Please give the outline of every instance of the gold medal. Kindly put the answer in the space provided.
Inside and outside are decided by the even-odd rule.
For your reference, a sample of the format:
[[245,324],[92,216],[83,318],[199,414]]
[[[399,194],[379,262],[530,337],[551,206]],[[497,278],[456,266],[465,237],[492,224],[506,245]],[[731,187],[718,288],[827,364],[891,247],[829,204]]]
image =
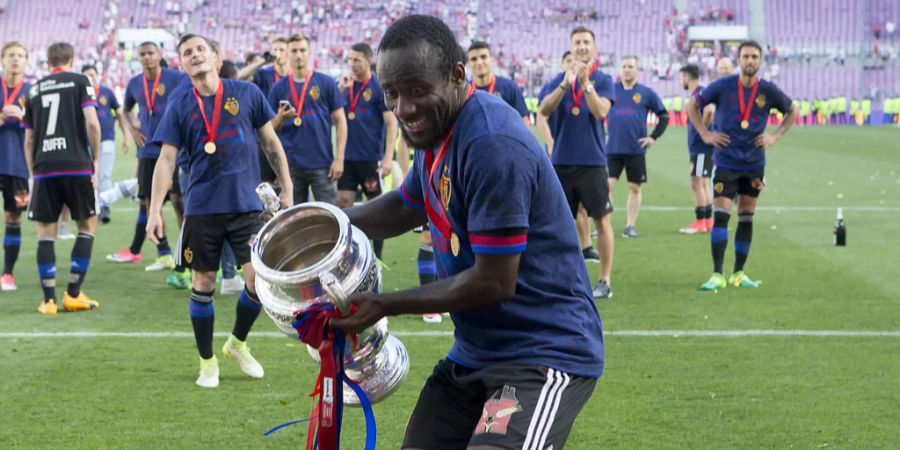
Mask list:
[[451,233],[450,246],[451,244],[451,250],[454,256],[458,256],[460,248],[460,243],[457,234],[453,233]]
[[749,121],[747,120],[742,120],[740,124],[741,128],[743,129],[747,129],[749,126]]
[[571,111],[572,115],[577,116],[580,114],[580,108],[576,106],[571,109]]
[[295,127],[296,126],[298,127],[302,125],[302,120],[300,117],[296,117],[293,122]]
[[355,112],[352,112],[352,111],[348,113],[348,116],[349,120],[355,120],[356,116]]
[[213,142],[207,142],[204,146],[204,150],[207,154],[211,155],[215,153],[217,149],[216,148],[216,144]]

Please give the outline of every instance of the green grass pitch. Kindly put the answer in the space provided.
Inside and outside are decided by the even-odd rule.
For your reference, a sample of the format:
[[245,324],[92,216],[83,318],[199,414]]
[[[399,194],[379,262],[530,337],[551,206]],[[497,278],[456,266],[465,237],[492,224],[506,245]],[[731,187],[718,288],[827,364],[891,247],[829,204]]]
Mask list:
[[[649,176],[636,241],[619,238],[624,222],[626,186],[619,185],[613,222],[617,233],[612,300],[598,303],[606,332],[606,373],[574,426],[567,449],[620,448],[897,448],[900,443],[900,335],[900,290],[896,266],[900,209],[900,130],[884,128],[796,128],[769,152],[768,184],[761,197],[747,273],[763,282],[759,290],[726,289],[711,294],[696,289],[711,273],[708,236],[680,236],[676,230],[693,220],[684,128],[670,129],[648,154]],[[36,275],[34,226],[26,224],[17,272],[19,291],[0,293],[0,448],[298,448],[306,442],[305,426],[289,427],[268,438],[261,435],[272,426],[309,416],[312,385],[317,368],[298,342],[285,337],[250,336],[249,343],[266,370],[265,379],[251,382],[231,363],[220,358],[221,386],[213,391],[194,386],[198,360],[192,337],[36,337],[38,332],[190,332],[186,293],[164,285],[165,274],[106,262],[104,256],[130,243],[137,206],[125,200],[115,205],[112,224],[100,226],[84,290],[103,304],[98,311],[43,317],[36,310],[41,296]],[[398,448],[415,399],[434,362],[446,354],[451,336],[402,336],[411,356],[411,374],[396,394],[376,406],[380,448]],[[409,234],[385,243],[385,289],[392,290],[417,285],[415,262],[417,235]],[[664,332],[640,337],[625,331],[717,331],[776,330],[888,331],[894,334],[864,336],[703,336]],[[362,447],[362,414],[351,409],[344,419],[344,448]],[[395,317],[390,322],[392,331],[452,331],[452,324],[426,325],[417,317]],[[230,332],[236,296],[217,295],[217,332]],[[849,236],[846,249],[831,246],[835,208],[844,207]],[[65,284],[71,241],[57,242],[59,285]],[[118,156],[117,179],[127,178],[134,161],[133,154]],[[254,331],[276,331],[270,320],[262,315]],[[170,242],[177,238],[173,215],[168,210]],[[145,262],[156,256],[149,241],[144,247]],[[726,257],[726,273],[734,259],[731,244]],[[597,265],[588,266],[595,281]],[[216,337],[217,350],[225,338]]]

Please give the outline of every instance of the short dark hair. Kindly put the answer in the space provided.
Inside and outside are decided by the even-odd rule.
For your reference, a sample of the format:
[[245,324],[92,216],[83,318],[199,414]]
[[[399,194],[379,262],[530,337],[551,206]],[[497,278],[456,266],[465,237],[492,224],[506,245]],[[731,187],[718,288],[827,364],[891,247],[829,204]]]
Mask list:
[[256,52],[247,52],[244,56],[244,61],[245,63],[249,63],[255,59],[261,57],[262,57],[262,55]]
[[296,33],[292,35],[287,39],[287,44],[289,45],[290,43],[307,41],[308,43],[308,40],[304,34],[300,33]]
[[180,49],[184,43],[191,39],[195,38],[199,38],[205,41],[208,46],[209,46],[211,51],[215,52],[215,47],[211,40],[202,35],[189,33],[182,36],[177,45],[176,50],[180,56]]
[[420,43],[426,43],[438,52],[440,57],[438,69],[444,74],[448,74],[459,64],[465,64],[465,54],[448,26],[438,18],[421,15],[411,15],[402,18],[395,22],[385,33],[379,45],[379,52],[386,50],[409,48]]
[[743,48],[746,47],[751,47],[757,49],[759,52],[761,56],[763,52],[760,44],[754,40],[748,40],[740,43],[738,47],[738,55],[740,55]]
[[81,73],[84,73],[90,70],[93,70],[99,74],[99,72],[95,65],[89,64],[85,65],[83,65],[81,69]]
[[570,34],[570,38],[577,34],[582,33],[589,33],[592,37],[593,41],[594,40],[596,39],[593,31],[590,29],[584,26],[578,26],[574,28],[573,28]]
[[486,49],[492,54],[492,50],[490,46],[487,42],[483,41],[478,41],[476,40],[471,43],[466,52],[467,53],[477,50]]
[[159,50],[159,47],[157,43],[150,41],[145,41],[138,45],[140,46],[137,47],[147,46],[151,46]]
[[350,48],[350,50],[361,53],[368,59],[371,60],[373,53],[371,46],[363,42],[353,44]]
[[219,77],[227,79],[236,79],[237,77],[238,71],[234,62],[230,60],[224,60],[221,67],[219,71]]
[[49,67],[60,67],[72,61],[75,53],[72,45],[66,42],[57,42],[50,45],[47,50],[47,56]]
[[680,69],[680,73],[683,73],[689,76],[693,80],[699,80],[700,75],[700,71],[699,67],[695,64],[687,64]]
[[280,37],[276,37],[271,41],[270,45],[273,45],[277,43],[282,43],[286,44],[288,43],[288,39],[284,37],[278,36]]
[[570,56],[571,55],[571,51],[568,51],[568,50],[564,52],[562,56],[561,61],[564,62],[566,58]]

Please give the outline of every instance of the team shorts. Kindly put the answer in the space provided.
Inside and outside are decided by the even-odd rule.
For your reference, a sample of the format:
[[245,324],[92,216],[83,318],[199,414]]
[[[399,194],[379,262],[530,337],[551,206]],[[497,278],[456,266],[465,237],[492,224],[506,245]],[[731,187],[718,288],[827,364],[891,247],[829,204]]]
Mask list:
[[626,171],[627,181],[631,183],[640,184],[647,182],[646,157],[642,154],[609,154],[607,159],[608,161],[609,177],[619,179],[623,169]]
[[344,161],[344,173],[339,180],[337,185],[339,191],[350,191],[357,192],[361,189],[368,199],[376,197],[382,193],[381,179],[377,161]]
[[261,227],[259,217],[260,211],[255,212],[186,216],[184,222],[178,244],[178,254],[176,262],[197,271],[208,272],[218,271],[223,244],[227,241],[234,251],[236,262],[239,266],[250,262],[251,251],[250,246],[258,231]]
[[4,207],[4,211],[9,212],[22,212],[27,209],[29,200],[29,194],[28,179],[9,175],[0,175],[0,190],[3,194]]
[[598,218],[608,215],[614,210],[609,195],[609,189],[607,168],[602,166],[555,166],[555,170],[562,186],[573,217],[577,214],[579,203],[583,204],[589,217]]
[[708,178],[712,175],[713,164],[712,155],[713,157],[712,151],[692,154],[690,156],[691,165],[690,170],[690,176]]
[[79,221],[88,219],[96,214],[96,208],[97,202],[91,176],[73,176],[71,177],[58,177],[38,179],[34,181],[34,190],[29,207],[28,219],[42,223],[56,223],[64,206],[68,206],[73,220]]
[[[139,158],[138,167],[138,198],[150,200],[152,189],[153,176],[158,159]],[[178,171],[177,167],[173,174],[172,184],[168,192],[181,194],[180,182],[178,176]],[[168,193],[163,200],[164,202],[168,200]]]
[[752,197],[758,197],[762,189],[765,187],[766,181],[764,173],[764,169],[752,170],[734,170],[715,167],[713,171],[712,179],[713,185],[714,197],[723,197],[732,198],[736,195],[744,195]]
[[481,369],[470,369],[446,359],[437,363],[421,392],[405,432],[402,448],[443,449],[463,449],[468,446],[487,445],[510,449],[562,449],[576,417],[593,393],[597,379],[572,375],[545,367],[512,363],[502,363]]

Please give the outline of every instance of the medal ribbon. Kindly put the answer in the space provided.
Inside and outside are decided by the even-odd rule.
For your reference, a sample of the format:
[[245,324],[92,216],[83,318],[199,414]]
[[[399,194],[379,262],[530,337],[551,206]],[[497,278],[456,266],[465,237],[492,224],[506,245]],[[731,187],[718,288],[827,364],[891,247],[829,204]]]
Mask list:
[[747,102],[745,106],[744,97],[744,88],[741,82],[740,76],[737,77],[738,91],[738,97],[741,117],[741,121],[749,121],[750,113],[752,109],[752,105],[755,100],[759,82],[758,77],[754,82],[751,91],[749,102]]
[[0,81],[2,81],[2,86],[4,97],[3,106],[5,107],[11,105],[15,100],[22,88],[24,84],[24,79],[19,82],[15,87],[11,93],[8,90],[8,86],[4,77]]
[[218,126],[219,126],[221,113],[224,90],[223,82],[220,80],[215,95],[213,115],[212,116],[212,123],[210,123],[205,112],[203,103],[200,95],[196,88],[193,89],[194,95],[197,101],[207,134],[207,143],[214,143],[216,139]]
[[51,74],[54,74],[64,72],[63,68],[59,67],[58,67],[51,69]]
[[[492,94],[493,94],[495,89],[496,83],[496,75],[493,75],[491,80],[489,84],[487,86],[487,91]],[[474,86],[474,79],[472,83]],[[476,88],[478,87],[477,85]]]
[[[433,149],[426,150],[424,154],[425,160],[425,167],[430,168],[428,174],[428,191],[425,196],[425,209],[430,222],[445,239],[449,239],[452,231],[451,225],[443,206],[439,199],[436,206],[430,199],[433,198],[440,199],[439,191],[434,182],[434,175],[437,171],[438,167],[442,165],[445,155],[450,143],[455,125],[455,122],[443,139],[435,156]],[[470,83],[467,87],[466,99],[470,97],[476,88]]]
[[303,106],[305,101],[307,91],[309,87],[312,75],[313,75],[314,71],[310,68],[309,73],[305,79],[303,88],[301,93],[299,97],[298,97],[296,89],[295,82],[292,75],[289,83],[291,92],[295,107],[297,111],[297,117],[302,117]]
[[[584,87],[579,80],[575,80],[577,81],[571,85],[571,89],[573,100],[573,104],[572,108],[581,106],[581,100],[583,96]],[[595,61],[590,68],[588,76],[588,80],[590,80],[590,76],[595,72],[599,65],[599,61]],[[578,84],[579,88],[576,92],[575,85]]]
[[[149,114],[153,115],[153,113],[158,85],[161,78],[162,68],[158,68],[155,79],[153,85],[152,92],[148,92],[147,76],[142,76],[144,95],[145,93],[145,100],[148,110]],[[201,109],[202,112],[202,106]]]
[[349,111],[354,113],[360,96],[371,79],[372,75],[370,74],[368,78],[362,83],[359,89],[359,91],[354,97],[354,91],[353,87],[355,83],[351,83],[349,87],[350,101]]

